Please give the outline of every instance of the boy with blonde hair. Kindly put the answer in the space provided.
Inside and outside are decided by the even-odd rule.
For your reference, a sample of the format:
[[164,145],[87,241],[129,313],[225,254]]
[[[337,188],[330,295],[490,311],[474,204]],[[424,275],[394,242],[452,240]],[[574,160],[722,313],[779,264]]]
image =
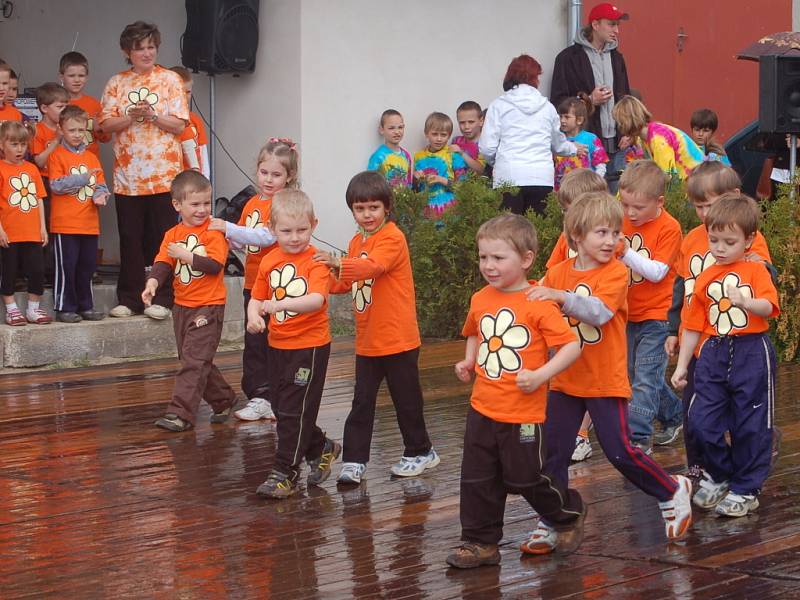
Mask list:
[[414,154],[414,176],[419,187],[429,193],[428,208],[428,216],[438,217],[455,203],[455,197],[452,189],[452,185],[466,176],[467,166],[460,152],[451,152],[448,142],[453,130],[453,123],[449,116],[440,112],[432,112],[426,119],[424,127],[425,136],[428,142],[427,147]]
[[330,337],[327,301],[330,283],[330,271],[326,264],[313,260],[318,250],[309,244],[317,223],[313,205],[307,195],[300,190],[284,189],[274,194],[270,215],[270,228],[277,239],[278,248],[263,257],[252,291],[247,313],[247,330],[251,333],[263,333],[267,328],[264,316],[269,315],[270,322],[268,327],[270,390],[273,409],[278,415],[277,425],[278,445],[274,465],[266,481],[257,489],[257,493],[273,499],[283,499],[295,493],[303,459],[309,467],[308,485],[319,485],[330,476],[332,462],[341,454],[341,444],[329,439],[316,423],[319,410],[330,352]]
[[204,400],[213,408],[211,423],[221,423],[226,421],[235,402],[235,393],[213,362],[221,336],[226,298],[226,291],[223,279],[228,246],[223,233],[209,230],[211,207],[211,184],[202,174],[189,170],[180,173],[173,181],[170,190],[173,206],[182,220],[166,233],[141,296],[144,304],[150,307],[158,288],[174,274],[175,305],[172,312],[173,324],[181,367],[175,377],[173,395],[166,414],[155,422],[156,426],[171,431],[184,431],[194,426],[200,401]]

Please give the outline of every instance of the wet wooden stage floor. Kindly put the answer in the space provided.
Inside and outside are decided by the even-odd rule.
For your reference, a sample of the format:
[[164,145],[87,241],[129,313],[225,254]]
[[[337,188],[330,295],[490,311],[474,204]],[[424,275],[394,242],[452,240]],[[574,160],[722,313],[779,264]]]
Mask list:
[[[521,558],[516,546],[533,524],[526,503],[516,496],[508,499],[501,566],[451,573],[442,561],[459,538],[458,485],[467,388],[454,379],[451,366],[462,354],[460,342],[426,345],[421,360],[431,436],[443,462],[437,469],[416,480],[391,480],[387,469],[403,451],[390,402],[379,407],[368,480],[356,489],[338,490],[333,479],[282,503],[263,500],[253,493],[269,472],[275,445],[274,426],[263,422],[208,425],[209,408],[203,407],[197,430],[174,435],[152,426],[170,396],[173,359],[66,371],[52,371],[0,376],[0,598],[460,598],[781,598],[800,598],[800,422],[797,397],[798,368],[783,367],[777,420],[784,432],[781,458],[761,497],[759,513],[734,521],[695,512],[696,523],[684,544],[666,545],[657,503],[623,481],[600,454],[572,468],[573,481],[590,505],[585,542],[577,554],[567,558]],[[331,436],[340,438],[352,391],[352,343],[335,342],[320,420]],[[671,471],[679,471],[683,455],[677,446],[656,450],[656,458]],[[239,355],[231,352],[218,358],[227,378],[239,386]]]

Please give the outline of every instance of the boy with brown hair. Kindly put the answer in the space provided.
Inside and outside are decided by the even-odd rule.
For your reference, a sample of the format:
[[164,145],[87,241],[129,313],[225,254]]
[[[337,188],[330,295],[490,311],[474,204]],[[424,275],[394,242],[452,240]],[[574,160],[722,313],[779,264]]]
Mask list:
[[10,87],[11,77],[14,72],[10,65],[0,60],[0,124],[4,121],[23,121],[22,113],[13,106],[6,102]]
[[452,152],[447,144],[453,129],[453,123],[449,116],[440,112],[432,112],[426,119],[424,127],[425,136],[428,142],[427,147],[414,154],[414,176],[418,186],[429,193],[427,213],[431,217],[438,217],[455,203],[455,197],[451,186],[466,176],[467,166],[460,152]]
[[350,242],[346,257],[338,258],[326,252],[319,252],[314,258],[330,266],[337,277],[332,293],[351,292],[356,326],[356,371],[353,404],[344,426],[344,462],[337,482],[347,484],[361,483],[369,458],[378,389],[382,381],[386,378],[404,444],[404,452],[399,462],[391,468],[392,475],[403,477],[414,477],[439,464],[440,458],[432,447],[427,431],[423,410],[423,397],[419,379],[418,362],[421,343],[417,323],[414,285],[408,246],[402,231],[389,218],[393,203],[392,189],[384,177],[376,171],[364,171],[352,177],[346,192],[346,201],[360,230]]
[[384,141],[369,158],[367,169],[380,172],[389,182],[392,187],[400,186],[409,188],[413,183],[413,160],[409,152],[400,145],[404,135],[405,124],[401,113],[394,109],[386,109],[381,115],[378,130]]
[[182,66],[174,66],[169,69],[178,74],[183,82],[183,88],[187,98],[187,103],[190,109],[189,122],[180,137],[184,160],[184,168],[199,170],[205,177],[210,177],[210,172],[208,152],[208,139],[202,118],[191,109],[193,82],[192,74],[190,70]]
[[[39,168],[43,179],[48,177],[47,163],[50,155],[58,146],[61,140],[58,129],[60,112],[68,105],[69,96],[66,90],[58,83],[48,82],[37,88],[36,98],[38,107],[42,115],[42,119],[36,126],[35,134],[31,144],[31,154],[35,163]],[[46,185],[50,184],[45,180]]]
[[88,119],[85,137],[85,141],[88,150],[99,156],[100,148],[98,142],[108,142],[111,138],[110,134],[104,133],[99,125],[98,120],[102,107],[98,99],[88,94],[83,91],[88,79],[89,71],[88,59],[82,54],[75,51],[64,53],[59,62],[59,73],[61,84],[67,91],[69,95],[69,104],[82,108],[88,114]]
[[211,423],[221,423],[226,421],[235,402],[235,393],[213,362],[222,332],[226,295],[223,278],[228,246],[223,233],[209,230],[211,207],[211,184],[202,174],[189,170],[180,173],[173,181],[170,190],[173,206],[180,216],[180,222],[166,233],[141,296],[144,304],[149,307],[159,288],[174,274],[175,305],[172,312],[173,324],[181,367],[176,375],[172,399],[165,415],[156,421],[155,425],[166,430],[180,432],[194,427],[199,403],[204,400],[213,408]]
[[478,144],[484,122],[483,111],[477,102],[470,100],[460,103],[456,113],[457,121],[461,134],[453,139],[450,146],[450,151],[460,153],[466,164],[471,170],[479,175],[485,174],[486,161],[480,154]]

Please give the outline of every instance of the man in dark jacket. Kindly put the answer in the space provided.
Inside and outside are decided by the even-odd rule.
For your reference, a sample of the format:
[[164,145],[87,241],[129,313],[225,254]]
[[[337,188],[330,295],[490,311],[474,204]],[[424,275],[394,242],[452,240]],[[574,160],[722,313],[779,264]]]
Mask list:
[[608,2],[594,6],[589,15],[589,24],[576,34],[574,44],[561,51],[556,57],[553,71],[550,98],[556,108],[565,98],[577,96],[580,91],[590,96],[595,109],[585,128],[600,137],[613,163],[613,155],[619,150],[615,124],[611,113],[615,102],[630,92],[627,71],[623,55],[617,50],[618,42],[619,22],[629,16]]

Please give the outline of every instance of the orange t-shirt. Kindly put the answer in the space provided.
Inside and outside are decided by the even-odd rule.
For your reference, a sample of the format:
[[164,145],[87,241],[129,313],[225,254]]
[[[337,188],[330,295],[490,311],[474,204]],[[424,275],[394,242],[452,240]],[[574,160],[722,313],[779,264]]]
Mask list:
[[16,121],[23,122],[23,116],[21,112],[15,107],[4,103],[0,103],[0,122],[5,121]]
[[262,259],[252,292],[253,299],[262,301],[274,297],[280,299],[288,297],[295,298],[315,293],[321,294],[326,301],[320,309],[307,313],[297,313],[289,311],[280,311],[270,316],[268,340],[271,347],[282,349],[299,349],[323,346],[331,341],[329,328],[328,305],[327,300],[330,282],[330,271],[326,264],[312,260],[317,249],[310,245],[306,250],[298,254],[289,254],[278,248]]
[[414,285],[409,252],[405,236],[395,223],[388,222],[366,239],[361,233],[356,234],[349,243],[347,258],[342,258],[339,281],[350,288],[353,301],[356,329],[355,352],[363,356],[385,356],[407,351],[419,347],[421,343],[417,323]]
[[[50,231],[54,233],[71,234],[87,234],[100,235],[98,207],[92,202],[97,184],[106,184],[102,170],[95,175],[91,175],[87,185],[70,194],[57,194],[51,191]],[[48,169],[51,181],[72,175],[89,172],[95,169],[102,169],[96,154],[85,151],[75,154],[60,144],[50,155],[48,162]]]
[[[272,199],[256,194],[248,200],[241,213],[238,225],[250,228],[262,228],[267,227],[270,215]],[[276,243],[270,246],[264,247],[250,245],[246,246],[244,290],[252,290],[263,257],[278,247]]]
[[214,305],[224,305],[226,301],[226,290],[223,279],[224,275],[224,268],[214,275],[195,270],[188,264],[169,256],[167,252],[169,243],[176,243],[183,246],[194,254],[210,258],[224,266],[228,252],[228,245],[222,232],[208,230],[210,219],[200,226],[190,227],[180,223],[166,232],[155,261],[169,264],[174,274],[173,284],[175,292],[175,303],[181,306],[192,308]]
[[674,262],[680,249],[682,234],[680,224],[663,208],[659,217],[641,226],[635,228],[626,217],[623,222],[623,233],[627,238],[633,251],[649,259],[660,262],[669,266],[669,271],[663,279],[656,283],[648,281],[638,274],[630,270],[628,301],[628,321],[633,322],[641,322],[647,320],[666,320],[672,299],[672,292],[675,275]]
[[565,234],[562,232],[559,237],[546,264],[546,270],[566,260],[577,256],[577,252],[571,249],[567,243]]
[[769,327],[767,319],[753,314],[743,309],[733,306],[729,298],[729,289],[734,286],[738,287],[745,296],[769,300],[773,307],[770,317],[776,317],[779,313],[778,294],[767,269],[762,262],[739,261],[728,265],[715,264],[709,267],[697,278],[692,299],[687,310],[686,319],[682,324],[685,329],[700,332],[705,336],[731,336],[766,332]]
[[[189,124],[186,127],[180,137],[180,142],[184,142],[192,139],[195,143],[195,153],[197,158],[198,164],[202,165],[202,159],[201,146],[206,145],[208,142],[204,124],[201,117],[194,112],[190,112]],[[184,169],[190,170],[191,166],[184,156]]]
[[4,160],[0,160],[0,223],[8,237],[10,242],[42,242],[40,210],[44,210],[40,201],[44,196],[44,185],[38,169],[33,163],[25,161],[19,164],[10,164]]
[[626,325],[627,319],[628,269],[619,261],[614,259],[594,269],[583,271],[575,269],[575,259],[569,259],[548,270],[543,286],[569,291],[584,297],[592,296],[600,299],[613,314],[612,318],[600,328],[566,316],[564,317],[581,342],[582,354],[569,368],[555,376],[550,383],[550,388],[573,396],[593,398],[602,397],[614,397],[629,398],[631,393],[628,377]]
[[[57,132],[56,130],[51,128],[43,122],[36,123],[35,134],[30,145],[30,149],[31,153],[34,157],[44,151],[49,143],[56,138]],[[42,176],[43,177],[49,177],[47,164],[39,170]]]
[[[183,159],[179,136],[163,130],[153,123],[140,118],[134,120],[130,126],[114,134],[113,147],[115,156],[114,173],[114,191],[125,195],[138,196],[169,192],[172,180],[183,170]],[[101,126],[108,118],[125,116],[128,110],[140,100],[150,104],[158,115],[169,115],[189,123],[189,110],[180,75],[156,65],[150,73],[145,75],[129,70],[114,75],[106,85],[102,98],[102,110],[99,119]]]
[[100,149],[99,142],[105,143],[111,140],[111,135],[104,133],[95,131],[95,125],[99,118],[102,108],[100,102],[95,98],[89,95],[85,94],[76,99],[70,99],[69,104],[75,105],[86,111],[89,117],[85,139],[88,151],[89,150],[99,157]]
[[469,312],[461,335],[478,337],[479,345],[475,367],[476,376],[471,397],[471,405],[476,411],[495,421],[510,423],[543,423],[546,417],[547,385],[542,385],[529,395],[523,392],[516,386],[516,376],[521,369],[534,370],[548,362],[548,348],[576,341],[575,335],[554,302],[534,302],[526,300],[526,291],[503,292],[487,285],[472,296]]

